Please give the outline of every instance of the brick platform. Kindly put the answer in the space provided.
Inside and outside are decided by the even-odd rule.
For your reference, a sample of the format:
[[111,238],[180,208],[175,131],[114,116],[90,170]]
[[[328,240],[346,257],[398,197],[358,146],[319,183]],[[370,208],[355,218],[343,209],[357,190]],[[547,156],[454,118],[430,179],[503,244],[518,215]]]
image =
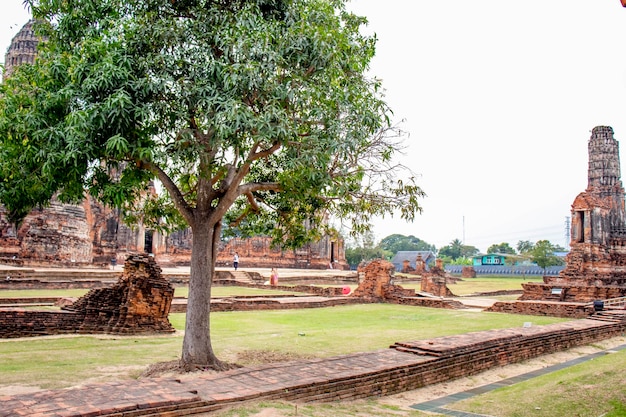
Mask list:
[[192,374],[177,378],[154,378],[113,383],[87,385],[79,388],[49,391],[13,396],[0,396],[0,416],[48,416],[52,417],[91,416],[180,416],[215,410],[230,404],[248,400],[325,401],[347,400],[398,393],[460,377],[476,374],[495,366],[501,366],[546,354],[620,335],[626,330],[626,318],[620,313],[601,320],[585,319],[550,325],[478,332],[419,341],[397,343],[389,349],[327,358],[243,368],[221,373]]

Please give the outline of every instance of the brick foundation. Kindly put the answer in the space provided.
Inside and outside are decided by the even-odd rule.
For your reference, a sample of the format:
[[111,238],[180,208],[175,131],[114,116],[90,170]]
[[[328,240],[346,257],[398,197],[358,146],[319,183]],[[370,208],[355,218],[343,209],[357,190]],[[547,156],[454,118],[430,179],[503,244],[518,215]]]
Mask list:
[[584,318],[588,317],[594,313],[593,305],[580,303],[551,302],[549,301],[520,301],[504,302],[500,301],[495,303],[484,311],[514,314],[519,314],[541,316],[547,316],[567,318]]
[[90,333],[135,334],[173,332],[168,316],[174,292],[173,286],[160,276],[160,269],[152,257],[136,255],[126,259],[123,273],[117,284],[107,288],[92,289],[85,295],[69,306],[62,308],[67,311],[55,312],[47,312],[27,310],[0,310],[0,338],[10,338],[71,333]]

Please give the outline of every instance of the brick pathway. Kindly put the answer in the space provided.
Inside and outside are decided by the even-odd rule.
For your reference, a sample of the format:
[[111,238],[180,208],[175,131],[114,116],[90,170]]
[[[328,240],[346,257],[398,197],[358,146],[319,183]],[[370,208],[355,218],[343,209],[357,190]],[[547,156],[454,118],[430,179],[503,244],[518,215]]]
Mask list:
[[306,392],[317,391],[315,386],[333,381],[343,381],[387,371],[394,368],[408,366],[430,359],[387,349],[381,351],[322,359],[242,368],[220,373],[197,374],[179,379],[173,378],[153,378],[113,383],[93,384],[77,388],[49,391],[13,396],[0,396],[0,416],[49,416],[95,416],[134,411],[139,415],[176,409],[183,413],[185,409],[196,412],[200,410],[209,411],[233,402],[251,399],[264,398],[307,397]]
[[545,326],[477,332],[428,340],[399,343],[396,348],[327,358],[243,368],[220,373],[198,373],[176,378],[172,377],[87,385],[83,387],[12,396],[0,396],[0,416],[68,417],[73,416],[139,416],[156,415],[179,416],[210,411],[236,402],[253,399],[282,399],[288,401],[328,401],[386,395],[402,392],[465,375],[478,373],[490,367],[516,362],[531,357],[622,334],[625,329],[625,322],[606,322],[595,320],[578,320]]

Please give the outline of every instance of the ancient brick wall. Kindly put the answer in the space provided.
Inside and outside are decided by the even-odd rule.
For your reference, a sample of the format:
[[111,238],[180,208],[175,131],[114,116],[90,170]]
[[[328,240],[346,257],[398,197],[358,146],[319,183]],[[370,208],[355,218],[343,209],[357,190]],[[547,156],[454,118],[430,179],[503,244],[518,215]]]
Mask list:
[[539,301],[518,301],[506,302],[498,301],[484,311],[512,314],[558,317],[567,318],[572,318],[579,319],[588,317],[594,313],[593,305],[574,303],[561,302]]
[[464,278],[476,278],[476,271],[474,267],[472,266],[465,266],[462,268],[461,277]]
[[82,317],[78,314],[67,312],[40,311],[12,309],[10,310],[0,310],[0,338],[8,338],[29,337],[62,334],[71,334],[76,333],[82,321]]
[[621,278],[626,284],[626,247],[622,242],[626,236],[626,213],[624,197],[625,191],[622,184],[619,156],[619,145],[613,136],[613,129],[608,126],[598,126],[593,129],[588,145],[589,160],[588,165],[588,184],[586,190],[577,196],[572,205],[572,219],[570,251],[566,258],[566,267],[559,275],[570,282],[579,281],[581,285],[613,285],[610,281],[616,277]]
[[421,291],[429,293],[437,296],[444,297],[453,297],[454,295],[448,288],[446,278],[441,276],[427,274],[422,276],[421,283]]
[[384,260],[374,260],[366,264],[359,266],[358,272],[360,277],[360,282],[358,286],[351,295],[351,297],[357,297],[366,300],[383,300],[393,302],[404,297],[411,297],[415,296],[415,291],[394,284],[394,272],[395,268],[392,263]]
[[[217,260],[217,266],[228,266],[232,265],[235,252],[239,254],[239,266],[243,268],[255,267],[260,268],[272,268],[329,269],[332,258],[333,262],[333,268],[343,270],[349,269],[345,256],[344,244],[342,239],[334,239],[329,236],[325,236],[318,242],[308,244],[299,249],[293,250],[284,250],[272,245],[271,238],[260,236],[245,239],[234,238],[220,244]],[[166,259],[175,264],[189,264],[191,252],[191,242],[192,236],[190,230],[178,232],[168,238],[167,253],[161,256],[157,256],[157,260]]]
[[355,378],[327,381],[316,384],[308,384],[263,397],[291,401],[301,400],[311,402],[343,401],[376,396],[396,394],[455,379],[475,375],[492,368],[520,362],[536,357],[592,343],[601,340],[621,335],[626,328],[625,323],[604,323],[592,320],[583,320],[552,325],[469,333],[464,335],[450,336],[404,343],[396,343],[393,347],[403,352],[414,352],[419,359],[410,364],[403,363],[382,372],[375,372]]
[[18,337],[70,333],[100,333],[123,334],[160,333],[174,331],[168,319],[174,292],[173,286],[160,275],[161,270],[152,257],[145,255],[128,257],[124,266],[124,272],[116,284],[106,288],[93,289],[72,304],[63,308],[64,312],[51,312],[0,310],[0,317],[0,337]]
[[127,333],[162,332],[174,331],[168,319],[169,310],[174,294],[174,288],[167,280],[161,277],[161,270],[152,257],[145,255],[135,255],[129,257],[124,264],[124,271],[118,283],[108,288],[94,289],[65,309],[81,314],[84,318],[80,328],[81,332]]
[[524,291],[523,295],[518,299],[523,300],[548,300],[557,301],[586,303],[600,300],[623,297],[626,297],[626,287],[622,286],[594,285],[573,285],[566,283],[562,286],[557,283],[531,283],[522,283]]

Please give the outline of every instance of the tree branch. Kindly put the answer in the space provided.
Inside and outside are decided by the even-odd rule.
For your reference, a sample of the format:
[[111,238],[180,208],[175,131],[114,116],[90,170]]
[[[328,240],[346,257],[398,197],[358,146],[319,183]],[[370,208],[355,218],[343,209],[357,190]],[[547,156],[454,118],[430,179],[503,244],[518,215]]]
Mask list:
[[161,182],[168,192],[177,209],[178,209],[189,225],[193,225],[193,209],[188,204],[180,190],[168,175],[157,165],[150,162],[142,162],[143,166],[153,172]]

